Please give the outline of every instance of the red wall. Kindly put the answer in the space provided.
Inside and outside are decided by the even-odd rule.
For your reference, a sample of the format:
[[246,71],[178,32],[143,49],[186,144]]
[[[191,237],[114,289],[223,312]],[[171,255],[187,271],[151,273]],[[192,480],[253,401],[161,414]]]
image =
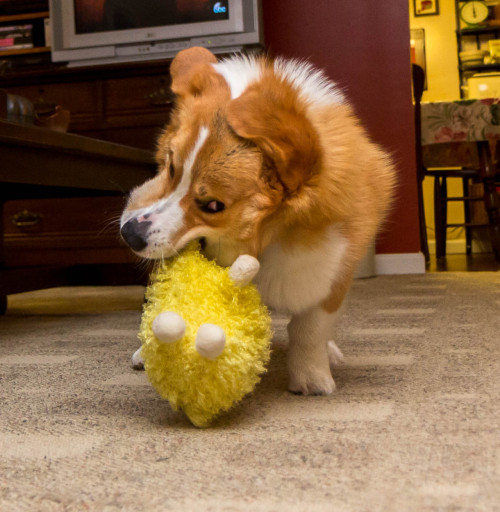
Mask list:
[[397,200],[376,248],[378,253],[419,253],[418,208],[417,201],[410,63],[408,1],[388,0],[377,2],[370,0],[316,0],[312,1],[296,0],[262,0],[266,46],[271,54],[307,58],[325,70],[330,77],[346,90],[348,96],[372,137],[392,153],[399,170],[399,186]]

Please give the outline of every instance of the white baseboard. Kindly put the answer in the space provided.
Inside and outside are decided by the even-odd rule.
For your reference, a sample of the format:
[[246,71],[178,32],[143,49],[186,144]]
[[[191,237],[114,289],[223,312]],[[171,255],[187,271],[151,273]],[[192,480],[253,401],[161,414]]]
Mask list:
[[402,253],[398,254],[375,254],[375,265],[376,275],[387,275],[410,274],[424,274],[426,271],[425,256],[421,253]]

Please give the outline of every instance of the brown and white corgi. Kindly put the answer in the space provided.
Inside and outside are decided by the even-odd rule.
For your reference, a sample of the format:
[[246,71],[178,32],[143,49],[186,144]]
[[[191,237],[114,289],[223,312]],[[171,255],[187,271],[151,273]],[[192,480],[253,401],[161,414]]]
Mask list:
[[369,139],[341,90],[311,65],[299,61],[239,56],[218,62],[211,52],[202,47],[180,51],[171,64],[172,90],[176,96],[176,106],[169,124],[159,138],[157,156],[159,171],[156,177],[132,191],[121,221],[121,232],[124,239],[139,256],[150,259],[169,258],[194,239],[203,239],[207,256],[228,267],[239,255],[250,254],[260,261],[260,269],[255,280],[264,301],[270,308],[290,314],[288,364],[290,391],[304,394],[330,394],[335,387],[330,369],[328,352],[337,313],[350,286],[356,268],[375,236],[388,211],[395,183],[395,170],[388,155]]

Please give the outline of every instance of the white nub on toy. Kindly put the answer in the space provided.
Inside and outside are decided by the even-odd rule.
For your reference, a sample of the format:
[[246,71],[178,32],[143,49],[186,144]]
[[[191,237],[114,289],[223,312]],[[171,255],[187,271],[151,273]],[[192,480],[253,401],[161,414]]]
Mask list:
[[224,350],[226,339],[225,331],[220,327],[213,324],[207,323],[201,325],[198,330],[195,342],[195,347],[199,354],[211,360],[216,359]]
[[174,312],[167,311],[161,313],[153,320],[152,329],[155,335],[161,342],[168,343],[173,343],[179,340],[184,336],[186,329],[186,323],[180,315]]
[[259,261],[251,255],[240,255],[231,266],[229,272],[229,276],[236,285],[241,287],[249,284],[258,272],[260,267]]

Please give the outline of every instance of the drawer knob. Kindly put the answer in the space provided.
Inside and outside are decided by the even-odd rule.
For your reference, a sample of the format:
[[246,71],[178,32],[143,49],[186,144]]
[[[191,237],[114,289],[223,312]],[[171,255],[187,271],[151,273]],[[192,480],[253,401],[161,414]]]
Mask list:
[[43,216],[41,214],[28,211],[29,210],[24,210],[12,216],[12,221],[15,226],[21,229],[24,228],[28,228],[32,227],[39,226],[41,222]]
[[169,87],[160,87],[156,89],[145,95],[145,97],[151,105],[156,106],[163,106],[170,105],[173,101],[174,96]]

